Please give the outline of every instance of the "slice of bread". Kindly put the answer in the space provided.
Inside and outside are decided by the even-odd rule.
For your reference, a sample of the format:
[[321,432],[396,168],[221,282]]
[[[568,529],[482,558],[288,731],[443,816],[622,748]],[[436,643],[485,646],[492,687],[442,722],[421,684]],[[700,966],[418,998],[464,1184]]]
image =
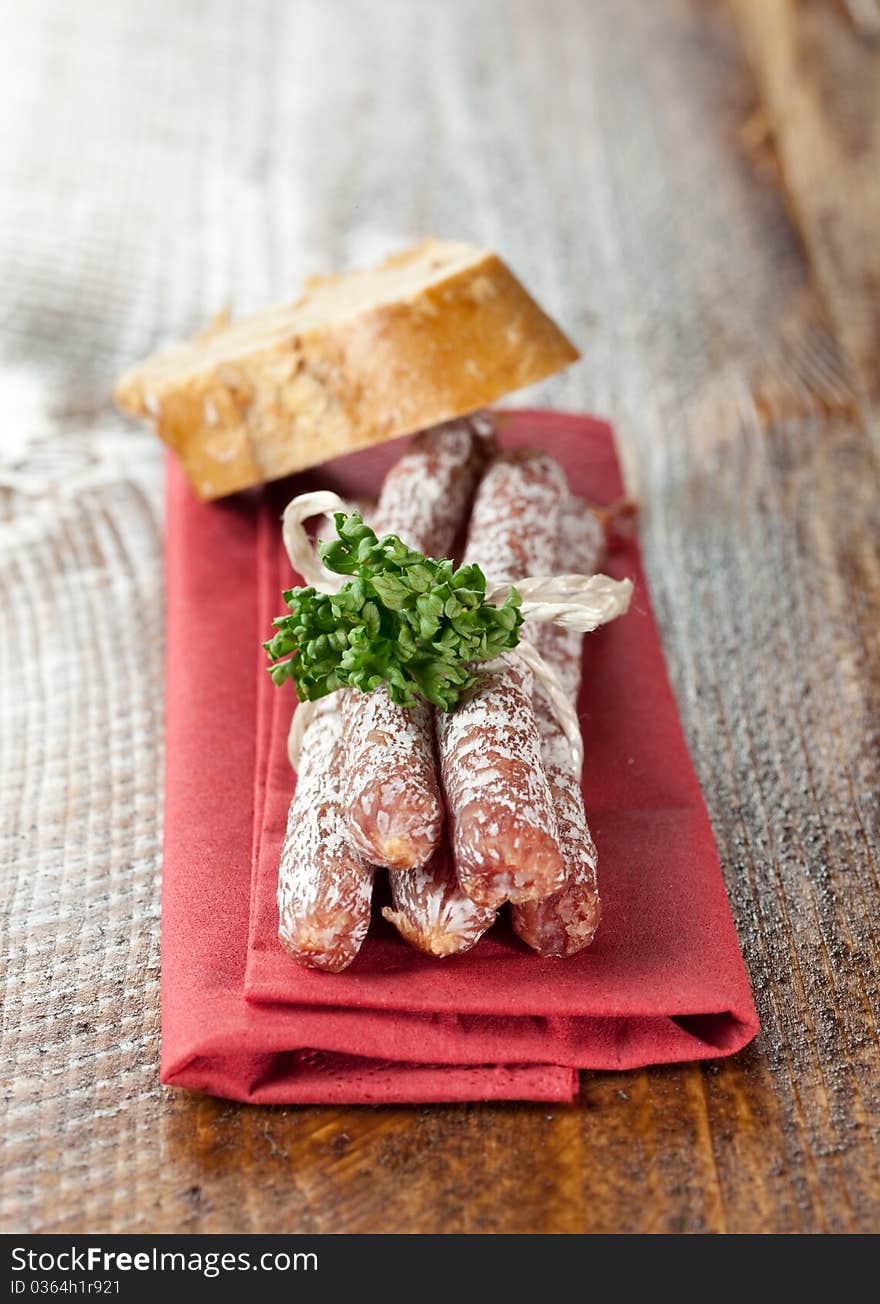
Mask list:
[[237,323],[219,320],[191,340],[159,352],[116,382],[115,399],[122,410],[152,419],[161,438],[176,451],[199,497],[210,499],[311,466],[338,455],[471,412],[576,360],[579,354],[496,255],[466,244],[432,240],[392,257],[374,270],[311,279],[297,303],[267,309]]

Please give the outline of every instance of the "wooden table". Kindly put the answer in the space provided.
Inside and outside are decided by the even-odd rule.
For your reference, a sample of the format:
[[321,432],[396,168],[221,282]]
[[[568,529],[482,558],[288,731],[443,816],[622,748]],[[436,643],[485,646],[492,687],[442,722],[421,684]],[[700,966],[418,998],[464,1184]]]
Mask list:
[[[2,420],[0,436],[0,750],[6,984],[2,1044],[6,1231],[852,1232],[878,1229],[878,742],[880,591],[876,441],[880,392],[880,11],[872,1],[634,0],[308,0],[304,3],[38,0],[9,14],[2,50]],[[584,347],[583,363],[524,398],[610,416],[644,505],[643,544],[674,686],[709,808],[764,1031],[733,1061],[618,1074],[585,1074],[576,1106],[480,1105],[399,1109],[253,1108],[166,1091],[157,1082],[163,615],[159,446],[112,414],[107,391],[115,372],[167,338],[187,334],[227,301],[238,311],[289,295],[305,273],[364,262],[429,230],[496,245]]]

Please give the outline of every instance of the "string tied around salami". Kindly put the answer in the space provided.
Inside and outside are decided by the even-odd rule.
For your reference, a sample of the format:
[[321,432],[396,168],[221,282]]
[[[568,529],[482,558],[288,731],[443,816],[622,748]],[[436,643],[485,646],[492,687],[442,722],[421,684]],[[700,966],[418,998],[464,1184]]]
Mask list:
[[[369,693],[384,683],[392,700],[406,708],[422,697],[442,711],[452,711],[484,674],[499,670],[507,657],[519,657],[543,688],[569,743],[578,773],[584,757],[577,715],[554,670],[519,633],[523,621],[548,621],[585,634],[627,612],[633,582],[600,575],[531,576],[515,584],[486,577],[480,567],[431,558],[412,550],[394,534],[378,538],[357,512],[331,490],[297,495],[283,514],[283,540],[292,566],[306,583],[284,592],[288,613],[274,619],[275,635],[264,644],[275,684],[294,681],[300,703],[293,720],[288,745],[291,763],[296,769],[301,742],[319,701],[348,686]],[[312,544],[304,522],[317,515],[333,516],[338,537]]]

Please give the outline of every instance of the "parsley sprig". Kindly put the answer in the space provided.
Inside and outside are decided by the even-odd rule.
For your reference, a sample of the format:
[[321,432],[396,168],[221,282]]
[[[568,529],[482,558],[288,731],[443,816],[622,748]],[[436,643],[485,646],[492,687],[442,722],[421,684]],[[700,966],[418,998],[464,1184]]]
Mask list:
[[476,564],[455,568],[450,560],[435,560],[410,549],[394,534],[378,539],[358,512],[334,514],[338,538],[318,543],[318,554],[329,571],[351,577],[336,594],[323,594],[310,587],[295,587],[282,594],[290,612],[272,621],[277,633],[263,644],[273,664],[269,671],[276,685],[292,678],[300,700],[316,700],[346,685],[369,693],[385,682],[394,702],[411,707],[420,696],[444,711],[451,711],[475,681],[470,665],[491,659],[517,644],[522,618],[519,595],[513,588],[502,607],[486,602],[486,577]]

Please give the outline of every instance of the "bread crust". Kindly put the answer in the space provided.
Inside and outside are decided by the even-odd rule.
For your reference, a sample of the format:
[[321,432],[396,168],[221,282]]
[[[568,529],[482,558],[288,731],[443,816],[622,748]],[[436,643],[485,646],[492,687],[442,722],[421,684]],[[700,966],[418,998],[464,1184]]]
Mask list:
[[237,324],[220,321],[189,342],[165,349],[119,379],[113,393],[121,410],[151,420],[161,438],[176,452],[198,496],[210,500],[317,464],[331,458],[472,412],[577,360],[579,353],[496,254],[431,240],[386,261],[373,276],[426,269],[426,278],[392,299],[329,315],[326,321],[309,320],[315,295],[344,295],[346,276],[310,280],[303,298],[289,308],[271,308]]

